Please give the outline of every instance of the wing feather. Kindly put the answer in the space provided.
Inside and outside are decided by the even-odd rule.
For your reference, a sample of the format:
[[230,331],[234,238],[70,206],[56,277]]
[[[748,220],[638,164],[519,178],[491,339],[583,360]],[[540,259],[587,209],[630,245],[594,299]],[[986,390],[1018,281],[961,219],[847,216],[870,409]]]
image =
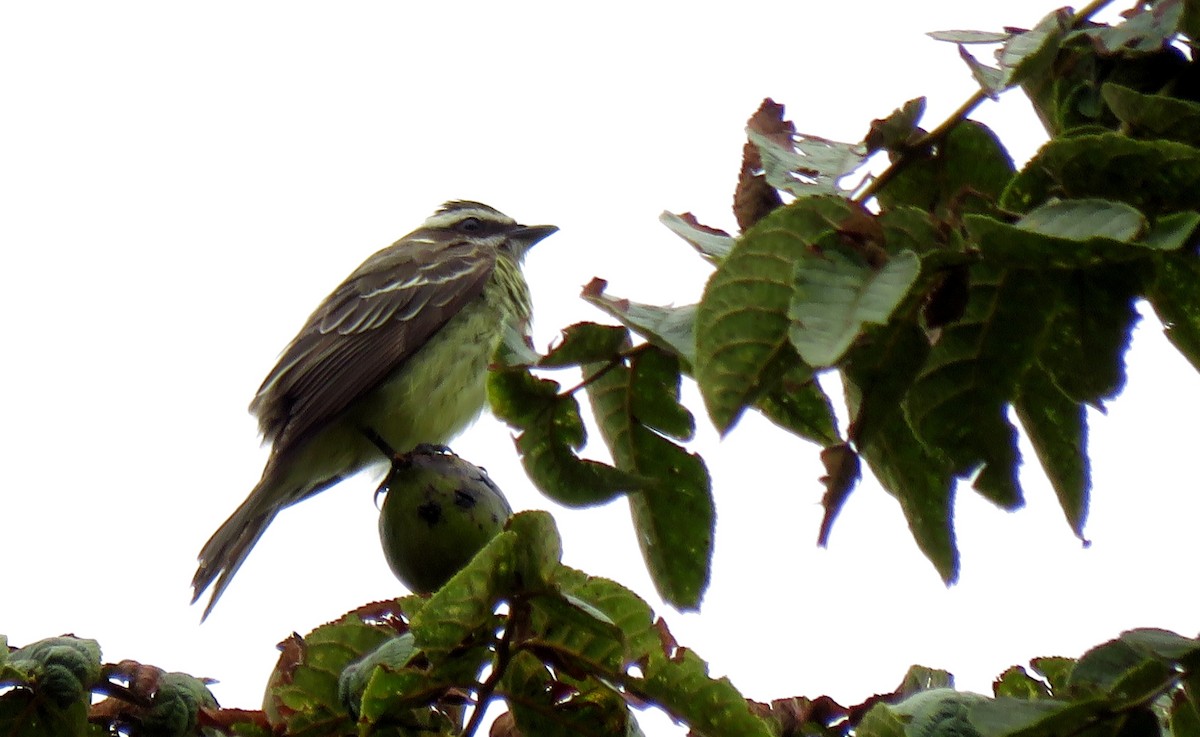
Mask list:
[[496,251],[464,241],[437,243],[422,240],[398,243],[372,256],[324,300],[286,349],[252,401],[250,409],[258,417],[264,438],[271,441],[277,453],[320,429],[392,374],[450,319],[483,291],[495,265]]

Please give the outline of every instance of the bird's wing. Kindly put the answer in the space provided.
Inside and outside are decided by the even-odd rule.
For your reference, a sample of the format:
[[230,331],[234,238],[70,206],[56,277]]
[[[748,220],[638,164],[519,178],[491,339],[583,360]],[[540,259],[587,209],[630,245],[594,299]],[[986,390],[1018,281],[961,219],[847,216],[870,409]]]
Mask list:
[[286,349],[252,401],[249,409],[259,418],[262,434],[279,451],[317,431],[393,373],[451,318],[481,293],[493,270],[496,256],[494,249],[474,245],[469,242],[434,243],[419,241],[398,243],[373,255],[324,300]]

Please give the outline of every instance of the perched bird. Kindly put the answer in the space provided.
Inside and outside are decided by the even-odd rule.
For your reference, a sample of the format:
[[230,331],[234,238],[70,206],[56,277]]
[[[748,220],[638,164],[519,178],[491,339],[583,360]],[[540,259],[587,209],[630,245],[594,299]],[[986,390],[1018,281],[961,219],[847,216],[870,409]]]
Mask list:
[[474,201],[448,201],[416,230],[371,256],[323,301],[285,350],[249,405],[272,449],[259,483],[202,548],[193,582],[193,604],[212,586],[214,592],[203,613],[206,618],[253,547],[278,512],[366,468],[389,463],[389,453],[403,453],[421,444],[445,444],[475,419],[486,405],[486,370],[501,343],[525,335],[531,313],[530,297],[519,265],[529,247],[558,230],[553,226],[523,226],[496,210]]

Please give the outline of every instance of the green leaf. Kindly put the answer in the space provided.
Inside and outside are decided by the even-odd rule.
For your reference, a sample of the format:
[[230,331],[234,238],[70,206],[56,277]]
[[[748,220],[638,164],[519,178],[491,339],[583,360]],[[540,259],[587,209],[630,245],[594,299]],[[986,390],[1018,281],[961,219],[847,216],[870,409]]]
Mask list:
[[578,678],[593,675],[609,681],[619,676],[624,663],[625,649],[621,630],[613,623],[597,617],[594,613],[557,594],[545,594],[527,600],[530,610],[528,630],[522,640],[522,648],[535,652],[541,659]]
[[1147,295],[1149,301],[1163,325],[1166,336],[1193,366],[1200,372],[1200,291],[1195,286],[1200,283],[1200,259],[1193,252],[1165,254],[1155,261],[1155,274]]
[[647,603],[627,588],[612,580],[590,576],[566,567],[560,567],[556,572],[555,580],[564,596],[585,602],[605,615],[621,632],[626,649],[625,660],[631,662],[640,661],[653,652],[661,652],[663,648],[659,630],[655,626],[653,612]]
[[900,252],[877,269],[851,249],[830,248],[801,261],[795,267],[794,290],[788,313],[790,324],[788,336],[803,360],[812,367],[830,366],[836,363],[859,335],[866,323],[884,324],[898,305],[905,297],[920,271],[920,259],[911,251]]
[[606,503],[623,493],[639,487],[642,482],[639,478],[598,461],[580,458],[576,453],[586,443],[586,433],[577,401],[571,394],[559,394],[558,382],[537,378],[521,367],[489,371],[488,384],[489,400],[496,416],[522,432],[515,440],[524,468],[540,491],[561,504],[573,507],[586,507]]
[[561,342],[538,361],[539,367],[560,367],[580,365],[587,363],[615,359],[629,344],[629,336],[627,328],[591,323],[578,323],[563,329]]
[[654,654],[643,666],[643,678],[627,677],[626,684],[628,690],[642,698],[652,701],[673,717],[687,724],[696,737],[723,737],[727,735],[742,737],[773,737],[765,722],[751,713],[745,699],[732,685],[727,678],[713,679],[708,674],[707,664],[691,650],[680,648],[669,657],[661,653]]
[[1144,94],[1128,87],[1109,82],[1102,85],[1101,93],[1105,102],[1118,119],[1126,126],[1126,133],[1136,138],[1153,139],[1165,139],[1193,145],[1200,145],[1200,103],[1160,94]]
[[1098,714],[1103,713],[1105,706],[1103,702],[1070,702],[1051,700],[1029,700],[1003,697],[971,706],[968,717],[982,737],[1057,737],[1084,733],[1084,729],[1094,723]]
[[529,652],[519,650],[508,664],[500,683],[500,689],[508,703],[521,734],[542,737],[607,737],[638,734],[636,725],[622,697],[610,687],[592,680],[581,682],[558,678],[542,663]]
[[826,546],[833,522],[861,477],[861,465],[858,456],[849,444],[841,443],[824,449],[820,456],[827,473],[820,479],[826,489],[822,499],[822,505],[825,510],[817,541],[820,546]]
[[1067,396],[1040,365],[1035,364],[1025,373],[1014,408],[1050,481],[1069,524],[1078,538],[1082,539],[1088,507],[1090,484],[1090,464],[1087,452],[1087,430],[1086,413],[1083,405]]
[[534,510],[517,513],[510,518],[506,527],[517,535],[515,550],[517,583],[523,591],[538,591],[551,587],[550,581],[561,564],[562,552],[562,541],[553,518],[548,512]]
[[839,185],[839,181],[862,166],[868,155],[866,147],[861,144],[845,143],[802,134],[793,134],[787,142],[781,140],[781,136],[769,136],[751,128],[747,130],[748,139],[758,150],[767,182],[774,188],[791,194],[798,198],[843,194],[849,191]]
[[885,118],[872,121],[870,129],[864,140],[868,150],[872,152],[884,149],[891,151],[902,152],[922,133],[917,126],[926,108],[926,97],[919,97],[908,101]]
[[1200,208],[1200,148],[1169,141],[1139,141],[1114,132],[1056,138],[1047,143],[1012,181],[1001,199],[1003,208],[1020,212],[1028,211],[1052,198],[1069,199],[1096,198],[1127,203],[1150,217]]
[[775,210],[747,232],[709,280],[697,314],[695,375],[712,420],[722,434],[730,430],[746,407],[751,405],[793,362],[787,336],[789,323],[787,313],[792,296],[794,269],[819,239],[837,231],[839,224],[857,213],[849,202],[832,196],[801,199],[786,207]]
[[691,412],[680,403],[681,368],[679,359],[672,354],[652,346],[645,346],[631,360],[628,392],[629,412],[637,421],[654,430],[677,440],[688,441],[694,436],[695,422]]
[[1071,694],[1077,698],[1083,696],[1108,695],[1123,676],[1132,671],[1147,660],[1148,655],[1118,637],[1093,648],[1080,657],[1072,671],[1068,684]]
[[881,702],[877,702],[868,710],[859,723],[855,731],[855,737],[905,737],[904,721],[894,713],[888,704]]
[[494,611],[498,602],[519,587],[514,575],[520,540],[517,533],[510,530],[501,533],[494,538],[457,574],[431,597],[412,619],[411,627],[417,646],[436,664],[469,638],[492,623]]
[[1072,13],[1065,8],[1051,12],[1040,20],[1032,30],[1012,35],[1003,45],[998,55],[999,64],[1004,73],[1004,84],[1005,88],[1020,84],[1031,77],[1040,76],[1053,61],[1067,29],[1072,21]]
[[1068,685],[1070,676],[1076,663],[1076,659],[1057,656],[1044,656],[1031,659],[1031,666],[1036,673],[1044,678],[1050,686],[1053,695],[1066,694],[1069,689]]
[[941,219],[948,219],[961,212],[989,212],[1012,177],[1014,169],[1011,158],[995,134],[983,124],[968,120],[955,127],[929,158],[915,160],[880,190],[876,197],[884,210],[908,206],[927,212]]
[[1076,241],[1085,241],[1095,238],[1102,238],[1122,242],[1130,242],[1145,231],[1148,224],[1141,212],[1123,203],[1097,199],[1075,199],[1071,200],[1052,200],[1028,213],[1015,224],[1017,228],[1028,232]]
[[1170,663],[1181,665],[1190,670],[1200,665],[1200,639],[1184,637],[1172,631],[1155,628],[1140,628],[1121,633],[1120,639],[1134,649]]
[[1137,263],[1121,266],[1113,265],[1047,275],[1045,287],[1049,293],[1057,293],[1057,311],[1050,320],[1044,343],[1038,354],[1038,360],[1058,387],[1072,400],[1102,407],[1103,401],[1118,395],[1126,381],[1124,356],[1129,346],[1133,329],[1139,319],[1135,304],[1141,292],[1144,279]]
[[873,331],[849,353],[842,372],[852,421],[849,435],[883,487],[898,500],[916,542],[948,585],[958,577],[959,560],[952,523],[953,477],[947,462],[929,451],[916,437],[901,409],[901,401],[924,364],[930,349],[928,341],[919,327],[909,322],[896,322]]
[[1183,12],[1183,3],[1176,0],[1159,0],[1152,9],[1138,8],[1136,12],[1128,14],[1122,22],[1111,25],[1103,24],[1078,31],[1095,41],[1100,52],[1112,55],[1120,51],[1131,52],[1157,52],[1168,44],[1177,31]]
[[588,371],[594,377],[587,389],[596,419],[618,469],[644,480],[638,492],[628,495],[642,553],[657,588],[664,599],[681,609],[697,608],[709,579],[715,518],[710,479],[702,459],[669,440],[655,430],[691,431],[690,416],[678,402],[679,381],[678,364],[658,349],[647,349],[634,359],[631,366],[590,367]]
[[[1102,235],[1089,234],[1087,230],[1103,223],[1087,224],[1087,220],[1075,220],[1074,216],[1053,221],[1043,217],[1036,225],[1046,229],[1057,228],[1063,231],[1074,228],[1073,234],[1054,235],[1044,232],[1032,232],[1023,221],[1011,225],[987,216],[968,215],[964,221],[971,238],[985,258],[993,263],[1021,269],[1077,269],[1109,264],[1119,264],[1152,257],[1161,247],[1176,248],[1183,244],[1179,227],[1186,224],[1175,217],[1147,231],[1142,241],[1122,241]],[[1027,217],[1033,217],[1049,209],[1062,214],[1066,202],[1056,202],[1037,209]],[[1108,203],[1110,216],[1123,210],[1128,206],[1117,203]],[[1070,202],[1099,203],[1096,199]],[[1129,221],[1135,211],[1129,210]],[[1083,207],[1080,212],[1093,208]]]
[[606,281],[594,278],[584,289],[581,296],[586,301],[610,315],[634,332],[663,349],[673,353],[682,359],[689,368],[695,362],[695,322],[698,305],[672,306],[656,306],[643,304],[605,294]]
[[1141,245],[1157,251],[1172,251],[1177,250],[1194,241],[1194,235],[1200,223],[1200,213],[1194,212],[1182,212],[1165,215],[1158,218],[1149,231],[1141,240]]
[[720,263],[732,249],[736,240],[724,231],[702,225],[689,213],[678,215],[664,211],[659,218],[660,222],[687,242],[709,261],[715,264]]
[[1171,737],[1200,737],[1200,708],[1195,701],[1190,698],[1182,691],[1177,691],[1174,697],[1168,717],[1169,732]]
[[823,446],[834,444],[840,440],[835,413],[831,401],[822,388],[814,379],[810,368],[796,361],[772,383],[756,401],[754,406],[765,417],[778,426],[802,438]]
[[1009,697],[1029,700],[1048,699],[1052,696],[1046,684],[1039,680],[1034,678],[1021,666],[1012,666],[1003,672],[995,681],[993,685],[994,692],[997,697]]
[[305,735],[348,734],[353,732],[354,724],[342,703],[339,692],[339,676],[353,662],[373,651],[397,633],[393,627],[366,623],[357,614],[351,613],[338,621],[317,628],[302,639],[303,656],[284,682],[274,687],[270,695],[283,709],[287,734]]
[[964,476],[978,471],[973,487],[994,503],[1011,510],[1022,503],[1022,494],[1016,476],[1018,461],[1015,430],[1006,418],[1006,406],[1015,396],[1017,383],[1034,356],[1044,330],[1053,294],[1036,273],[997,269],[980,264],[972,268],[970,297],[962,320],[946,327],[905,399],[905,411],[916,436],[933,452],[947,459],[955,475]]

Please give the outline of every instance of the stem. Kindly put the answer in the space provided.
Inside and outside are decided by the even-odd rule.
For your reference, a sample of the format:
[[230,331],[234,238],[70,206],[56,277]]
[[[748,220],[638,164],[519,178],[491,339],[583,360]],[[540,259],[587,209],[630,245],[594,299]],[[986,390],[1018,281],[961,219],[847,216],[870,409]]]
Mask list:
[[492,670],[485,681],[481,684],[476,699],[476,706],[469,721],[465,726],[461,734],[462,737],[472,737],[481,725],[487,707],[495,692],[511,658],[511,646],[514,628],[511,609],[509,615],[506,619],[504,629],[497,645],[495,659]]
[[[875,195],[916,159],[912,152],[923,152],[938,144],[973,112],[975,108],[989,97],[981,88],[964,102],[948,118],[909,147],[886,169],[860,192],[854,196],[853,201],[862,204]],[[1093,0],[1072,16],[1069,28],[1074,29],[1115,0]]]
[[562,394],[564,396],[570,396],[597,380],[605,374],[628,359],[633,358],[646,350],[652,344],[648,343],[644,343],[640,345],[622,352],[608,361],[605,365],[589,376],[585,376],[581,382]]

